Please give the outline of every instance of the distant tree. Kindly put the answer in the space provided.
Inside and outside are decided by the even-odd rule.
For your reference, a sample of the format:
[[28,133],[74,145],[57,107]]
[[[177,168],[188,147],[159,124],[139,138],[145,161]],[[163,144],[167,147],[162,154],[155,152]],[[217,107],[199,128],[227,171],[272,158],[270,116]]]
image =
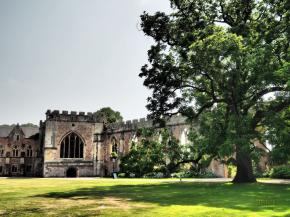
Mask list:
[[[32,123],[24,123],[26,124],[22,124],[19,126],[24,127],[37,127],[39,126]],[[7,124],[3,124],[1,125],[0,126],[3,127],[14,127],[17,125],[15,124],[10,124],[12,125]]]
[[237,167],[237,173],[233,182],[255,182],[252,165],[252,154],[255,149],[252,140],[262,138],[263,134],[259,129],[272,114],[283,112],[290,104],[290,48],[289,44],[290,34],[290,7],[289,0],[191,0],[170,0],[173,10],[171,14],[159,12],[153,15],[145,13],[141,16],[141,26],[145,34],[152,37],[156,42],[148,52],[149,63],[143,66],[140,75],[144,79],[144,85],[153,91],[152,97],[149,98],[147,107],[151,112],[150,117],[159,120],[179,112],[190,120],[200,121],[200,131],[196,138],[202,143],[207,145],[206,150],[217,157],[222,158],[230,158],[235,153],[235,163]]
[[1,124],[0,127],[9,127],[13,126],[12,127],[17,125],[13,124],[12,125],[6,124]]
[[97,111],[92,114],[98,119],[104,121],[108,123],[112,123],[122,121],[123,119],[123,118],[120,113],[121,112],[115,111],[109,107],[104,107]]
[[38,127],[38,126],[32,123],[25,123],[27,124],[22,124],[19,126],[24,127]]

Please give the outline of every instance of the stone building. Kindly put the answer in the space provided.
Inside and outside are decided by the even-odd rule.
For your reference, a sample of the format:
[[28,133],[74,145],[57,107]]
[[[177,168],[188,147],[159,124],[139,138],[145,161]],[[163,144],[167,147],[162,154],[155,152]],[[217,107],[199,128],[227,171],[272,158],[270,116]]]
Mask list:
[[[113,171],[117,172],[119,169],[119,161],[120,157],[125,155],[129,152],[132,141],[138,140],[137,129],[154,126],[150,120],[143,119],[117,123],[109,124],[103,123],[103,120],[98,120],[92,113],[59,111],[57,110],[52,111],[48,110],[46,113],[46,120],[40,122],[40,126],[38,130],[34,129],[35,134],[29,133],[25,134],[25,128],[17,126],[8,133],[4,133],[0,134],[0,157],[3,149],[0,165],[3,167],[1,175],[20,176],[28,175],[48,177],[71,177],[106,176],[110,175]],[[167,127],[171,132],[171,134],[181,142],[185,144],[187,141],[187,134],[189,130],[189,126],[183,117],[179,116],[175,116],[167,122]],[[227,177],[227,170],[226,166],[214,160],[209,167],[212,172],[221,177]],[[9,157],[13,151],[13,147],[18,147],[19,152],[17,157]],[[30,146],[33,151],[32,157],[25,155],[21,152],[27,151]],[[112,152],[118,153],[119,158],[115,160],[111,158]],[[11,171],[16,171],[13,166],[17,166],[17,173]]]
[[39,134],[39,128],[31,126],[21,127],[18,125],[14,126],[1,126],[0,129],[0,176],[42,176],[43,160],[42,156],[43,154],[43,149],[41,145]]

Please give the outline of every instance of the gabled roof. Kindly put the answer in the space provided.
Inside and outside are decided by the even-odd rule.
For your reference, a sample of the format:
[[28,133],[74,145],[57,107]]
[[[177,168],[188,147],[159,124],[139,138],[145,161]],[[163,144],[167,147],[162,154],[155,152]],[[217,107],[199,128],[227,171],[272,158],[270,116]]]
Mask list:
[[[34,135],[39,133],[39,127],[37,126],[20,126],[21,129],[25,136],[25,138],[29,138]],[[17,127],[17,125],[15,126],[4,125],[0,126],[0,137],[8,137],[9,135],[13,130],[13,129]]]

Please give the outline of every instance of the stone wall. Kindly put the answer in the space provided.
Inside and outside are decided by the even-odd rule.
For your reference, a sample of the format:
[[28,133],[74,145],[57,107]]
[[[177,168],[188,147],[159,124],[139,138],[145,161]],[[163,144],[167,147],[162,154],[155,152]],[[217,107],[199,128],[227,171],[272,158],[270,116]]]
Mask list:
[[[138,141],[138,137],[136,133],[138,129],[145,128],[154,128],[158,129],[159,127],[153,124],[152,120],[146,120],[145,118],[137,120],[108,124],[106,132],[103,134],[102,153],[102,170],[100,173],[103,175],[109,175],[114,171],[115,172],[119,171],[120,158],[125,155],[129,153],[132,141]],[[186,118],[182,116],[172,116],[166,123],[166,127],[169,131],[173,137],[174,137],[182,144],[187,144],[189,141],[187,136],[191,126],[186,122]],[[219,177],[227,177],[227,169],[226,165],[222,164],[214,159],[209,166],[207,170],[215,173]],[[112,152],[112,139],[116,139],[118,147],[119,153],[118,152],[119,157],[115,163],[110,157]]]

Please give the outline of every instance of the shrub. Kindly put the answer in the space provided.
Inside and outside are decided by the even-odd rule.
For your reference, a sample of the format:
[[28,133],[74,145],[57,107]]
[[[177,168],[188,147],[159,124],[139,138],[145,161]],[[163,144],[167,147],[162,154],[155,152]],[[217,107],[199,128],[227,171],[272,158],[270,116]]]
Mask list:
[[228,165],[228,177],[232,178],[235,177],[237,171],[237,167],[233,165]]
[[209,171],[204,171],[206,172],[200,173],[199,178],[218,178],[218,176],[213,173]]
[[118,176],[120,178],[125,178],[126,177],[126,173],[119,173]]
[[183,172],[173,173],[172,172],[171,177],[174,178],[191,178],[196,177],[196,173],[193,171],[181,171]]
[[217,176],[213,173],[209,171],[182,171],[184,172],[172,173],[171,176],[173,178],[217,178]]
[[131,178],[135,178],[135,174],[134,173],[130,173],[129,176]]
[[277,178],[290,179],[290,166],[288,165],[283,165],[281,166],[273,167],[270,172],[270,174],[269,174],[271,178]]
[[165,175],[161,172],[150,172],[152,173],[148,173],[143,176],[145,178],[163,178],[164,176]]

